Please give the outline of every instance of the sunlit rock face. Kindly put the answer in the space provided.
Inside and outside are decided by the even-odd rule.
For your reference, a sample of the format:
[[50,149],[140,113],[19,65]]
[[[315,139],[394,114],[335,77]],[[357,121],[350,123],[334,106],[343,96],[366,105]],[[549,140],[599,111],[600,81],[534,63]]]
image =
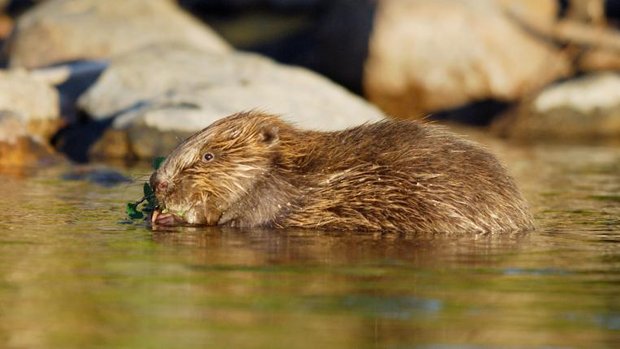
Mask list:
[[34,74],[19,70],[1,70],[0,75],[0,167],[33,166],[57,158],[50,146],[48,140],[56,133],[63,123],[60,117],[59,93],[50,85],[40,79]]
[[41,165],[47,162],[54,162],[59,159],[41,137],[29,133],[26,122],[11,112],[0,112],[0,168],[11,167],[34,166]]
[[379,4],[365,69],[364,86],[368,98],[390,114],[401,117],[421,117],[429,112],[458,107],[474,101],[493,99],[505,101],[513,101],[569,73],[570,64],[556,47],[529,34],[512,16],[543,23],[552,21],[555,15],[553,1],[527,2],[485,0],[481,1],[449,0],[430,1],[420,0],[381,0]]
[[61,125],[60,114],[60,105],[58,93],[54,88],[43,81],[41,81],[34,75],[24,71],[5,71],[0,71],[0,111],[7,112],[22,121],[29,133],[37,137],[44,138],[48,138],[57,131]]

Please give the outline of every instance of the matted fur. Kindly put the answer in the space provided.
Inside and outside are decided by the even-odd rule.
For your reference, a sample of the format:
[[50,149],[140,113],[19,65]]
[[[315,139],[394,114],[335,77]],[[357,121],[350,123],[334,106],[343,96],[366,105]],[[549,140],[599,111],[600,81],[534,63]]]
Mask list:
[[[275,116],[254,112],[236,114],[222,119],[194,135],[178,146],[150,179],[154,188],[164,181],[168,187],[155,190],[160,206],[170,211],[178,222],[246,227],[262,226],[280,228],[294,227],[345,230],[427,232],[503,232],[529,229],[533,226],[529,211],[514,182],[493,155],[471,142],[459,138],[440,127],[415,121],[400,121],[388,120],[336,132],[300,131]],[[212,161],[203,161],[206,153],[214,154]]]

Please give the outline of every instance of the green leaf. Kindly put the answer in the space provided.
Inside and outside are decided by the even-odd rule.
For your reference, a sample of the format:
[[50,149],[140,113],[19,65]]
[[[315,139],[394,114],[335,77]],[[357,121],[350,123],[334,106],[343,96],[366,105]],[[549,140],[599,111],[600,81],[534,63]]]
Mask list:
[[141,212],[137,211],[134,213],[129,215],[130,218],[133,219],[142,219],[144,218],[144,214]]
[[158,205],[157,202],[156,198],[154,196],[147,199],[147,203],[145,205],[144,210],[150,209],[149,210],[153,211],[156,206]]
[[145,183],[143,188],[144,194],[144,198],[145,198],[147,202],[144,206],[143,212],[144,211],[148,210],[152,211],[157,206],[157,202],[155,194],[152,187],[147,183]]
[[126,210],[127,215],[132,219],[140,219],[144,218],[144,214],[142,212],[138,211],[137,206],[138,204],[129,202],[131,203],[127,203]]
[[137,204],[129,202],[126,206],[126,213],[129,214],[135,213],[137,210]]
[[155,157],[152,161],[152,168],[156,170],[160,168],[162,163],[165,161],[165,157]]
[[154,196],[154,192],[148,182],[145,182],[143,186],[143,190],[144,196],[147,200],[152,197]]
[[[148,182],[144,182],[143,189],[144,196],[139,201],[135,202],[131,202],[127,203],[126,210],[127,215],[132,219],[141,219],[145,217],[145,214],[149,214],[153,212],[157,206],[157,199],[153,190],[153,189]],[[140,205],[142,205],[140,210]]]

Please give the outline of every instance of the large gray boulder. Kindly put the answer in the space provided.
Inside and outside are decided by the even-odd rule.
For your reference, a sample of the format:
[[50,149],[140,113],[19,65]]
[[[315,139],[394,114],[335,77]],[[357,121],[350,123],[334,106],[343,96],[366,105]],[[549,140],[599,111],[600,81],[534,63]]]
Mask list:
[[17,21],[14,33],[10,39],[8,54],[11,67],[39,67],[59,62],[84,59],[100,59],[124,53],[136,48],[154,43],[171,41],[187,43],[214,52],[224,52],[229,50],[229,46],[210,29],[183,11],[172,0],[48,0],[38,5],[21,16]]
[[322,130],[335,130],[382,119],[380,111],[366,102],[326,79],[305,69],[281,65],[261,56],[245,53],[215,54],[185,45],[154,45],[114,59],[96,83],[78,101],[80,107],[95,119],[102,119],[116,115],[112,128],[95,148],[95,154],[106,156],[134,156],[146,158],[167,153],[184,137],[207,126],[217,119],[240,111],[256,109],[278,114],[302,128]]
[[380,0],[369,46],[369,55],[365,66],[364,87],[368,98],[390,114],[402,117],[420,117],[430,112],[459,107],[475,101],[494,99],[505,101],[514,101],[569,73],[571,65],[556,47],[529,34],[514,18],[519,17],[538,22],[552,21],[555,15],[556,0],[525,1],[497,0]]
[[548,87],[532,98],[523,102],[515,112],[497,121],[493,126],[493,130],[502,136],[525,140],[537,141],[588,140],[595,141],[620,139],[620,74],[607,72],[588,75],[583,77],[556,84]]

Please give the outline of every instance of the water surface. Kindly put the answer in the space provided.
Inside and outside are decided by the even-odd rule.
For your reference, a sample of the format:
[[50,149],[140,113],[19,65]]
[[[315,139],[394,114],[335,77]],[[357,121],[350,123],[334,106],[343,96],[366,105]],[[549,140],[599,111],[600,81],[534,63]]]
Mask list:
[[[124,215],[124,203],[141,197],[141,182],[105,187],[85,181],[61,180],[62,169],[50,169],[27,174],[3,173],[0,179],[0,348],[449,348],[620,348],[620,147],[558,146],[517,147],[491,142],[490,147],[503,159],[517,179],[533,209],[539,227],[535,232],[510,236],[430,236],[411,234],[344,233],[296,230],[285,231],[180,228],[172,231],[151,231],[143,222],[126,223]],[[141,167],[122,170],[136,177],[149,171]]]

